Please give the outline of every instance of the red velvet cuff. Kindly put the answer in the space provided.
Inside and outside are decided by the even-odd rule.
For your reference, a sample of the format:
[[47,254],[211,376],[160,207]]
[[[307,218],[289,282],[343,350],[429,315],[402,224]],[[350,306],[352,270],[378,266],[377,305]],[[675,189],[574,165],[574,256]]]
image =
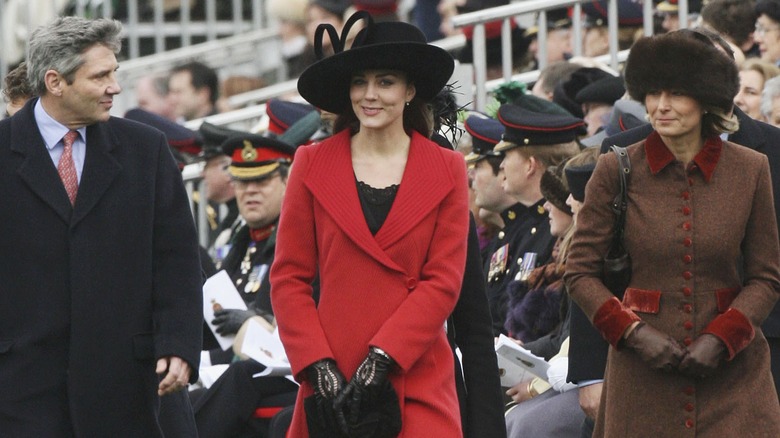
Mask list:
[[596,312],[593,318],[593,324],[602,335],[616,349],[623,335],[630,325],[641,319],[632,311],[624,307],[616,297],[612,297],[603,304]]
[[709,333],[719,338],[726,346],[728,350],[728,356],[727,360],[731,360],[734,356],[748,345],[753,340],[755,333],[753,326],[744,314],[735,308],[729,308],[726,312],[718,316],[704,329],[702,333]]

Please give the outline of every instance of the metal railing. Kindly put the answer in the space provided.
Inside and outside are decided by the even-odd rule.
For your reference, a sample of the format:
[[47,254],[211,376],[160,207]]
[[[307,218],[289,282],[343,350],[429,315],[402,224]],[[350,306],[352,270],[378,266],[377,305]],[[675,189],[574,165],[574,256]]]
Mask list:
[[72,15],[84,17],[113,17],[123,22],[124,27],[123,36],[126,48],[123,54],[128,60],[198,43],[269,27],[269,21],[264,12],[265,0],[46,0],[0,0],[0,47],[5,48],[0,55],[0,77],[6,76],[9,66],[23,60],[24,42],[34,29],[59,15]]

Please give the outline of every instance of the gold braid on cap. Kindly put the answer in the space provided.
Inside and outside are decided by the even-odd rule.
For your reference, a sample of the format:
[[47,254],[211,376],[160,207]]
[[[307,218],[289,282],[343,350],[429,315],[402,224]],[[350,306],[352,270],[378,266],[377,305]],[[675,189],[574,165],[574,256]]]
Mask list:
[[278,162],[273,162],[263,166],[241,167],[231,165],[228,169],[229,172],[232,177],[240,179],[248,179],[259,178],[277,169],[281,163]]

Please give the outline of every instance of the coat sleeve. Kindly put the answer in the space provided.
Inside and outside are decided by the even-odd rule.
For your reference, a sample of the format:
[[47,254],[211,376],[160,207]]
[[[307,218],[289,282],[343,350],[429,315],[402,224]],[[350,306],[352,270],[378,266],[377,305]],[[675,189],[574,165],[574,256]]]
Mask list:
[[755,327],[760,326],[773,308],[780,294],[780,252],[773,201],[773,195],[767,158],[761,155],[759,175],[754,191],[752,207],[748,219],[742,244],[744,279],[744,286],[727,311],[719,315],[705,328],[704,333],[713,334],[723,341],[728,350],[728,358],[731,359],[751,342],[755,334]]
[[584,203],[577,216],[577,227],[568,256],[564,278],[571,297],[581,308],[604,338],[616,348],[626,329],[635,321],[640,320],[631,310],[625,307],[605,286],[602,281],[603,261],[611,242],[615,220],[615,215],[610,205],[618,190],[617,176],[618,169],[617,160],[614,154],[605,154],[600,157],[593,174],[586,187]]
[[157,357],[177,356],[185,360],[192,369],[191,382],[197,381],[202,341],[202,292],[203,274],[200,266],[198,245],[194,222],[180,172],[174,161],[164,137],[159,135],[157,173],[154,206],[153,289],[154,299],[153,316],[155,331],[155,351]]
[[315,227],[313,196],[304,183],[309,166],[310,156],[314,147],[301,147],[297,152],[288,179],[278,227],[275,259],[270,271],[271,291],[271,299],[281,338],[288,356],[293,374],[297,378],[302,378],[301,372],[312,363],[325,358],[334,358],[318,316],[313,294],[312,283],[316,277],[318,260]]
[[465,266],[468,229],[468,188],[464,161],[458,153],[447,154],[453,188],[443,200],[438,208],[435,228],[428,250],[427,257],[421,270],[419,283],[415,288],[382,326],[372,339],[370,345],[379,347],[388,353],[404,371],[408,371],[441,333],[446,320],[454,308],[460,292]]

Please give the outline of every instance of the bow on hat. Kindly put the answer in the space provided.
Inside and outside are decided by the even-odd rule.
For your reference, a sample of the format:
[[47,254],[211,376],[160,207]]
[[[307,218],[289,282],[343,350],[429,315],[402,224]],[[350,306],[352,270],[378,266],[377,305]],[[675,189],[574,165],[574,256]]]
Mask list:
[[348,36],[353,26],[360,20],[366,20],[366,31],[359,34],[353,42],[353,46],[362,44],[368,34],[372,31],[374,22],[370,14],[365,11],[358,11],[350,17],[344,25],[341,36],[338,35],[338,32],[332,24],[328,23],[323,23],[319,24],[315,31],[314,42],[314,49],[317,60],[322,60],[325,56],[323,49],[323,34],[327,32],[333,49],[333,53],[336,54],[345,50]]

